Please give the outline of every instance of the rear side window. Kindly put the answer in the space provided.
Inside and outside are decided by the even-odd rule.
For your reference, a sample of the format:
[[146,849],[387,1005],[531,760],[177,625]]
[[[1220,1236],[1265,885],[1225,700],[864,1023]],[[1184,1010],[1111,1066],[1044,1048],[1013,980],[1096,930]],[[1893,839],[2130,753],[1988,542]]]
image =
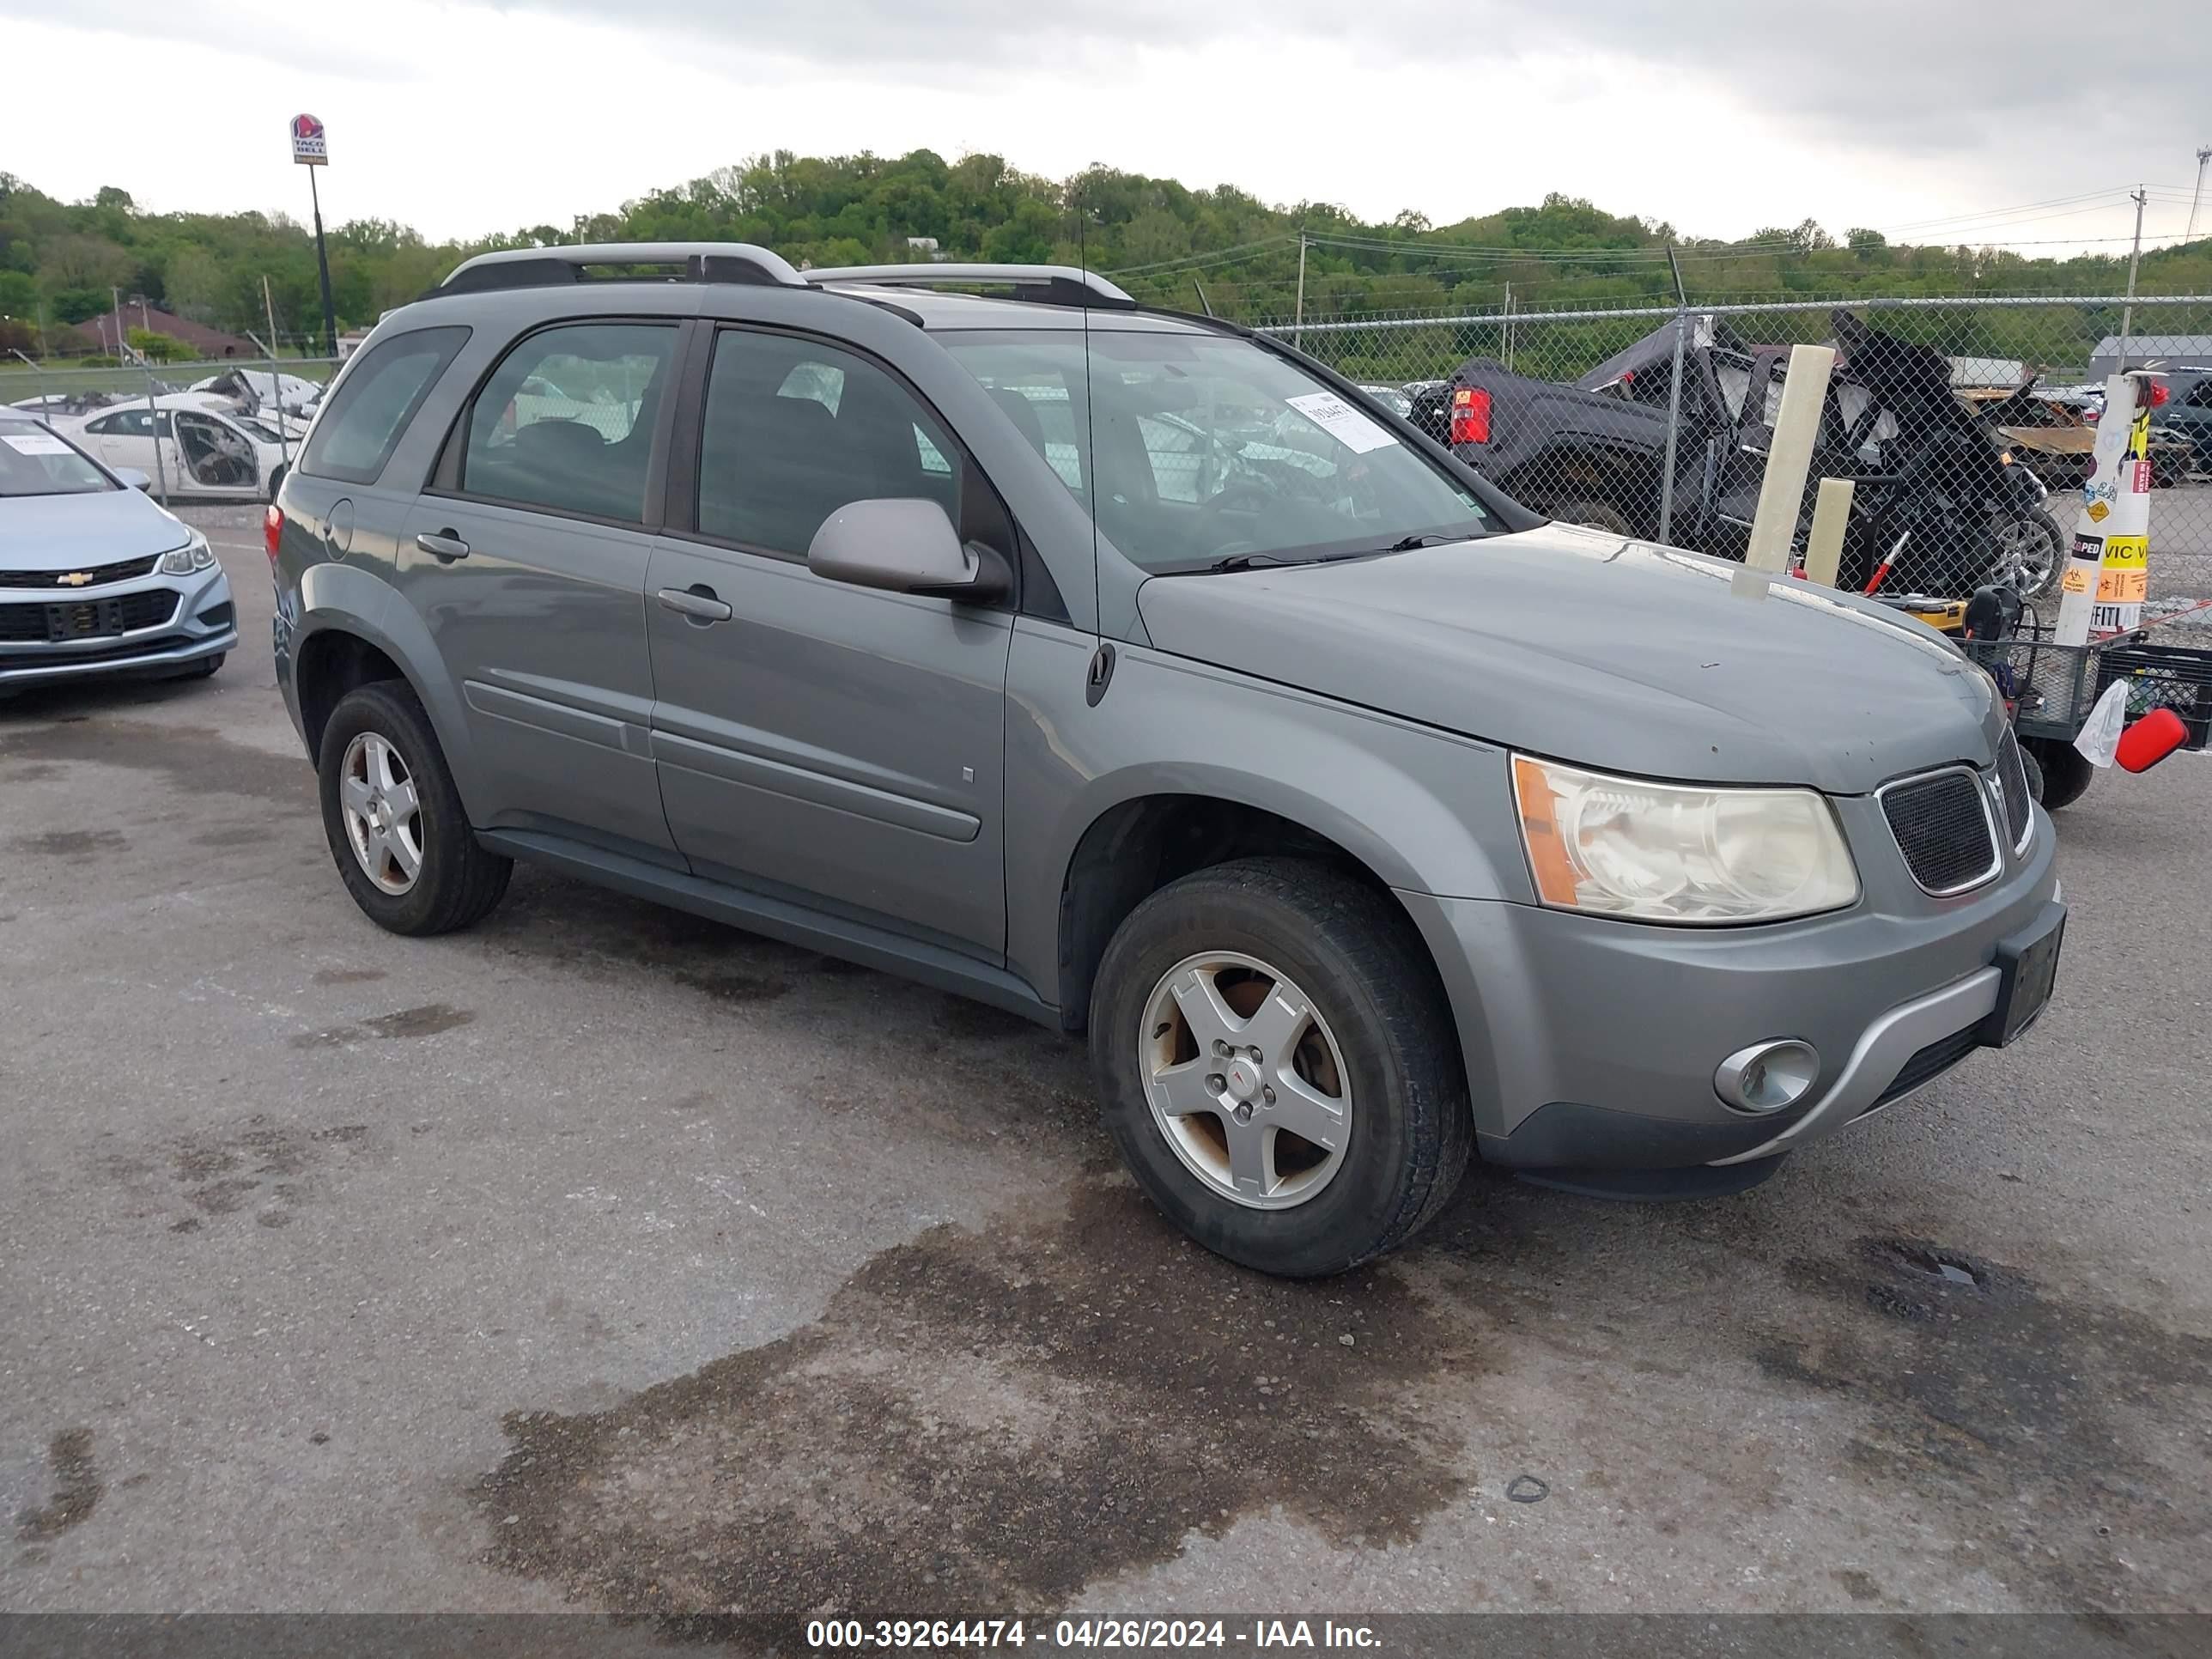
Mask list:
[[[961,452],[935,418],[904,386],[873,362],[817,341],[729,329],[718,337],[708,382],[701,446],[697,527],[704,534],[763,551],[803,558],[817,530],[830,515],[854,501],[881,497],[919,497],[938,501],[955,525],[995,546],[1012,540],[1000,525],[983,532],[962,520],[963,489],[953,459]],[[994,502],[975,504],[1000,518]]]
[[659,401],[669,379],[678,331],[673,324],[592,322],[550,327],[528,336],[511,350],[479,392],[471,409],[459,483],[463,493],[520,506],[630,523],[641,522]]
[[381,341],[345,374],[316,422],[298,466],[302,472],[358,483],[372,483],[378,478],[423,398],[468,337],[467,327],[452,326],[413,331]]

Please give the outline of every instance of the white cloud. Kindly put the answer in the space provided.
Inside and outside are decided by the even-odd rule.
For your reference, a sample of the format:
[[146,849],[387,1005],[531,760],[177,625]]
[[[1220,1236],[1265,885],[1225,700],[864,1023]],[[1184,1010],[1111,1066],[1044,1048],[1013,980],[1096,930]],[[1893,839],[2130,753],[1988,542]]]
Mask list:
[[[16,75],[0,111],[0,157],[35,185],[69,198],[119,183],[149,207],[305,210],[306,183],[284,149],[284,120],[306,107],[329,124],[333,163],[322,178],[327,217],[396,217],[438,237],[568,220],[771,148],[816,153],[995,150],[1024,170],[1063,176],[1093,161],[1205,185],[1231,182],[1273,201],[1335,200],[1370,218],[1413,206],[1440,224],[1561,190],[1703,234],[1730,235],[1811,215],[1832,228],[1950,219],[1928,234],[1997,240],[2124,236],[2132,216],[2114,192],[2141,175],[2186,187],[2212,50],[2198,0],[2136,0],[2129,50],[2093,41],[2071,0],[2013,0],[2001,24],[1974,0],[1863,0],[1846,11],[1742,0],[1552,0],[1552,4],[1316,0],[1142,0],[1048,15],[1031,0],[525,0],[514,5],[179,0],[160,9],[84,0],[68,11],[0,0],[0,25],[20,63],[99,64],[99,76]],[[2094,191],[2102,202],[1969,222],[1960,215]],[[2162,197],[2150,216],[2153,236],[2178,234],[2186,204]],[[2098,80],[2130,88],[2125,115],[2092,88]]]

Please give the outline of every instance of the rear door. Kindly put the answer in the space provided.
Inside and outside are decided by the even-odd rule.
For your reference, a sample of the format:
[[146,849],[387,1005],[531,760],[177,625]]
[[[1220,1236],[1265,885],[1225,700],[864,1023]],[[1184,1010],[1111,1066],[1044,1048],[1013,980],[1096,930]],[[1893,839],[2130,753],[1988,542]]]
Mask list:
[[699,421],[678,443],[669,532],[653,548],[646,614],[656,686],[652,738],[669,826],[695,871],[995,959],[1004,952],[1002,719],[1012,611],[863,588],[813,575],[805,554],[820,523],[849,501],[921,496],[942,505],[964,537],[1014,558],[1013,526],[1005,507],[938,415],[882,363],[826,341],[764,330],[722,328],[706,346]]
[[653,688],[642,611],[647,566],[659,517],[669,383],[684,325],[671,320],[612,318],[559,323],[529,332],[510,348],[462,410],[429,487],[416,503],[398,550],[399,587],[425,619],[465,702],[483,775],[478,811],[485,826],[549,832],[670,866],[679,863],[663,815],[647,735]]

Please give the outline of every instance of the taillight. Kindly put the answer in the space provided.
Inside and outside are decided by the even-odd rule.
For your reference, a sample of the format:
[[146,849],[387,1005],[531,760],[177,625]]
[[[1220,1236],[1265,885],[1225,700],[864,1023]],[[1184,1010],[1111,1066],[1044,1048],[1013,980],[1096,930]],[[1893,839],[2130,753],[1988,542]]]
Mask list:
[[266,508],[264,514],[264,545],[266,553],[273,568],[277,559],[283,520],[281,509],[273,501]]
[[1491,396],[1485,389],[1461,387],[1453,391],[1449,426],[1449,441],[1454,446],[1464,443],[1486,444],[1490,441]]

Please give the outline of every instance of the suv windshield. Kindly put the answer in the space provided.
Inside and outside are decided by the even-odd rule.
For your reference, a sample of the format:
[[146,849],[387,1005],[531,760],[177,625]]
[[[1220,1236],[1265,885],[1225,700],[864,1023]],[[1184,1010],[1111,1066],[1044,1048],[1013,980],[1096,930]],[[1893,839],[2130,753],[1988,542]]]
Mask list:
[[27,422],[0,422],[0,497],[92,493],[117,488],[106,473],[65,441],[41,426]]
[[1143,569],[1159,574],[1205,569],[1229,562],[1285,562],[1389,550],[1404,543],[1477,536],[1499,527],[1473,493],[1387,427],[1292,363],[1244,339],[1211,334],[1091,331],[1087,337],[1079,332],[948,332],[938,337],[982,385],[1097,520],[1100,532]]

